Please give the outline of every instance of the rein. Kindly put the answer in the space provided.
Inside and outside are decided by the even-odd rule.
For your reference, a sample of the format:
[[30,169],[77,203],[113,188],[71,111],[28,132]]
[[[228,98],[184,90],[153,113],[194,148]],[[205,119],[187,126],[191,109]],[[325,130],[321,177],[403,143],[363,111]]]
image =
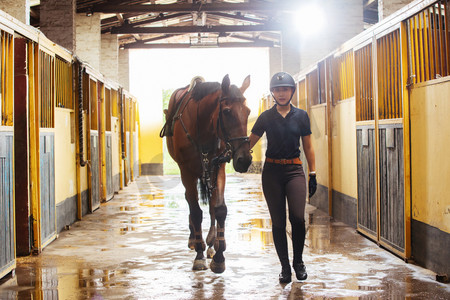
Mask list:
[[[202,181],[206,188],[206,194],[210,199],[212,192],[216,187],[216,182],[218,166],[223,163],[228,163],[231,161],[232,153],[236,151],[243,145],[246,143],[249,143],[249,136],[243,136],[230,138],[225,126],[224,127],[223,119],[222,102],[228,98],[223,97],[219,99],[219,115],[217,121],[217,135],[219,138],[219,130],[221,131],[223,136],[226,148],[218,156],[214,157],[211,161],[212,167],[214,168],[214,173],[215,177],[213,181],[210,174],[213,169],[209,167],[209,161],[207,157],[208,153],[202,152],[202,166],[203,172],[202,177]],[[238,147],[234,149],[231,143],[235,141],[242,141],[238,146]]]
[[[214,147],[203,152],[202,148],[191,136],[183,121],[183,113],[192,97],[191,98],[192,85],[190,88],[185,90],[181,97],[172,122],[179,120],[182,127],[188,139],[201,156],[202,170],[201,182],[204,187],[203,193],[209,201],[211,198],[212,193],[216,186],[217,174],[219,165],[230,162],[234,151],[238,150],[246,143],[250,143],[248,136],[230,137],[223,121],[222,101],[229,99],[226,97],[221,97],[219,100],[219,116],[217,119],[217,139],[220,139],[220,133],[221,131],[225,145],[225,149],[218,155],[209,160],[207,156],[217,148]],[[235,149],[232,144],[232,142],[241,141]],[[199,130],[198,125],[198,111],[197,114],[197,131]]]
[[[219,98],[219,115],[217,121],[217,137],[219,140],[219,131],[221,131],[225,144],[225,149],[218,155],[210,160],[208,158],[208,154],[214,150],[205,151],[197,144],[189,133],[182,119],[182,115],[191,98],[189,97],[180,112],[175,116],[174,120],[179,120],[188,139],[201,155],[202,171],[201,181],[206,189],[206,196],[209,200],[212,194],[212,192],[216,187],[217,172],[220,164],[230,162],[232,157],[232,153],[236,151],[246,143],[249,143],[249,137],[247,136],[234,137],[230,138],[223,121],[222,102],[228,98],[226,97]],[[231,143],[237,141],[242,141],[235,149]],[[182,102],[189,93],[186,93],[183,97]],[[198,124],[198,112],[197,114],[197,126]]]
[[[218,128],[220,127],[223,136],[225,140],[226,146],[232,150],[230,151],[237,151],[240,147],[246,143],[249,143],[249,137],[247,136],[243,136],[239,137],[229,138],[229,135],[223,123],[223,119],[222,114],[223,116],[222,108],[222,104],[221,106],[222,101],[226,100],[227,98],[228,97],[224,97],[219,100],[219,102],[220,108],[217,127]],[[233,149],[231,142],[238,141],[241,140],[243,141],[240,143],[236,149]],[[226,161],[229,162],[229,161],[230,160]]]

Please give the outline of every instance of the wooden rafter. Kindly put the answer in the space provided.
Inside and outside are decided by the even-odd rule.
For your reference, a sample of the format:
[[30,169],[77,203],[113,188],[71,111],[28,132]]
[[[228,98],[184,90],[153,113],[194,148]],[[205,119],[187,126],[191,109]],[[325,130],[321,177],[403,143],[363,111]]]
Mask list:
[[217,33],[224,32],[252,32],[277,31],[281,31],[282,27],[278,24],[269,24],[265,25],[244,25],[240,26],[236,25],[222,26],[181,26],[159,27],[140,27],[114,28],[110,31],[115,34],[144,34],[167,33],[200,33],[213,32]]
[[256,3],[225,3],[190,3],[168,4],[152,4],[148,5],[144,4],[126,5],[118,5],[100,4],[76,10],[79,13],[84,13],[88,12],[97,13],[95,12],[104,13],[149,13],[172,12],[228,12],[232,11],[249,12],[247,11],[256,12],[266,12],[287,11],[291,11],[293,4],[288,2],[278,3],[271,2],[267,3],[260,2]]

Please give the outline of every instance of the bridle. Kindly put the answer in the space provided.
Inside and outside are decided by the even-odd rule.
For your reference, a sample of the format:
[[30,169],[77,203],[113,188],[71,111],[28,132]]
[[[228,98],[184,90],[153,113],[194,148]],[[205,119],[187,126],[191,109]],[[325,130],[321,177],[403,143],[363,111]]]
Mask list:
[[[203,151],[202,147],[196,143],[188,131],[182,119],[182,115],[188,103],[192,99],[189,97],[185,105],[175,116],[174,120],[179,120],[188,139],[201,155],[202,171],[202,175],[200,179],[206,188],[206,194],[209,199],[216,186],[217,171],[219,166],[223,163],[227,163],[231,161],[233,154],[245,144],[249,142],[249,136],[230,137],[225,125],[224,127],[222,104],[229,97],[221,97],[219,100],[219,115],[217,121],[217,136],[220,140],[220,131],[226,148],[218,155],[212,158],[211,161],[207,158],[211,151]],[[235,141],[241,141],[236,148],[233,145]],[[211,178],[211,174],[214,170],[214,179]],[[182,102],[188,93],[183,96]]]
[[[227,100],[229,98],[227,97],[221,97],[219,100],[219,114],[217,122],[217,126],[218,134],[219,136],[219,129],[222,133],[222,137],[223,136],[226,147],[226,151],[228,152],[230,156],[239,149],[246,143],[249,143],[249,138],[248,136],[230,137],[223,122],[223,114],[222,105],[223,101]],[[236,142],[234,141],[241,141],[236,148],[233,147],[232,142]],[[230,162],[231,156],[230,159],[226,162]]]
[[[202,168],[203,170],[201,180],[206,188],[206,194],[209,199],[212,195],[212,191],[216,188],[217,171],[220,164],[230,162],[233,155],[239,148],[246,143],[249,143],[249,136],[230,137],[228,132],[224,126],[222,105],[223,101],[227,100],[227,97],[221,97],[219,100],[219,115],[217,121],[217,136],[220,137],[219,132],[221,131],[223,139],[225,143],[225,150],[211,160],[211,165],[210,167],[208,157],[208,152],[202,152]],[[233,141],[241,141],[235,149],[233,146]],[[214,176],[211,180],[211,172],[213,172]]]

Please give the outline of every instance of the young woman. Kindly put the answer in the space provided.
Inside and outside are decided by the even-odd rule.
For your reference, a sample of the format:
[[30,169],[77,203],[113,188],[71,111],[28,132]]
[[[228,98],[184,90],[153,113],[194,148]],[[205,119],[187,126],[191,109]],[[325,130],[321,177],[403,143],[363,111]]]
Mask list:
[[262,173],[262,185],[264,194],[269,210],[272,222],[272,228],[274,243],[282,268],[279,278],[280,283],[290,283],[292,275],[289,260],[286,230],[286,199],[289,207],[289,219],[292,227],[293,259],[293,266],[298,280],[304,280],[308,277],[302,257],[306,233],[305,226],[306,180],[300,157],[300,138],[301,138],[309,169],[309,197],[313,195],[316,189],[315,156],[311,140],[310,120],[306,112],[291,105],[291,100],[296,88],[295,82],[290,74],[283,72],[278,72],[272,78],[270,84],[270,90],[276,103],[272,108],[262,113],[258,118],[252,130],[250,137],[250,149],[254,146],[264,133],[266,133],[268,142],[265,161]]

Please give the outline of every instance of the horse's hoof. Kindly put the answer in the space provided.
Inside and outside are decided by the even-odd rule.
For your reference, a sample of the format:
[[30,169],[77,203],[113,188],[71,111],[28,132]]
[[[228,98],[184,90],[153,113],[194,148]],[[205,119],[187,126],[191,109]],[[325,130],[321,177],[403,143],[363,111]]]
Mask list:
[[192,250],[196,249],[195,248],[195,244],[194,239],[189,239],[188,244],[188,248]]
[[225,262],[219,263],[215,262],[214,259],[213,259],[210,264],[210,269],[215,273],[223,273],[225,270]]
[[215,252],[214,248],[210,247],[207,249],[207,258],[211,259],[215,254]]
[[192,269],[196,271],[201,270],[205,270],[207,269],[206,260],[205,258],[201,259],[195,259],[194,262],[193,267]]

